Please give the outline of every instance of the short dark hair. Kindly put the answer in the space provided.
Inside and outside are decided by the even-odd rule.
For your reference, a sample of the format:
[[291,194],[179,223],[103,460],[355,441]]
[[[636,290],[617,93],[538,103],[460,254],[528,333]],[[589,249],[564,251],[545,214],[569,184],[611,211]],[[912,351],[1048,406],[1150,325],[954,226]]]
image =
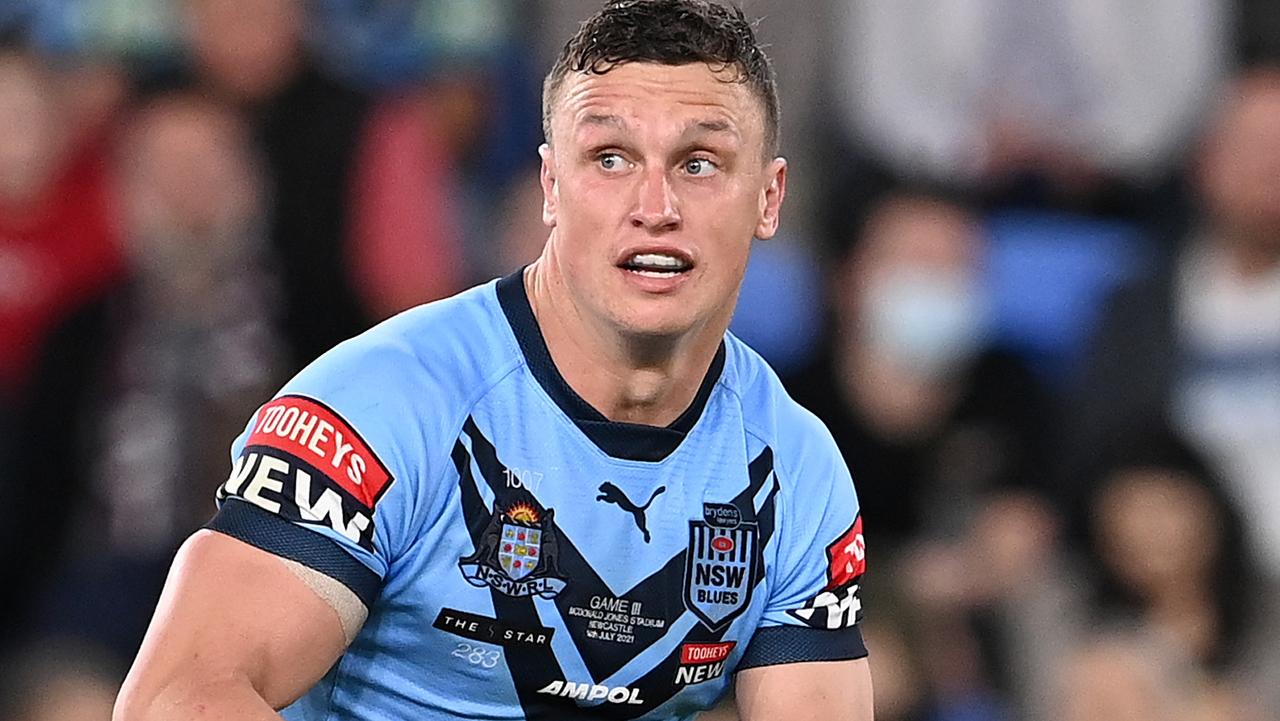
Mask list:
[[674,66],[703,61],[716,69],[735,67],[738,82],[746,83],[764,105],[765,147],[770,157],[777,152],[779,117],[776,83],[772,65],[755,36],[753,24],[747,20],[741,9],[705,0],[610,0],[601,10],[581,24],[577,32],[565,45],[544,82],[542,115],[544,135],[550,143],[552,107],[569,72],[602,74],[619,65],[631,62],[651,62]]

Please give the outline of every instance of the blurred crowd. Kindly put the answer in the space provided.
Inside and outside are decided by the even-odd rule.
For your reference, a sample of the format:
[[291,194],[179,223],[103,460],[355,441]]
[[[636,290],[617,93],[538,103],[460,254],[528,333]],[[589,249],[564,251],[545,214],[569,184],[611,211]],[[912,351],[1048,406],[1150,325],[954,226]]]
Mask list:
[[[780,239],[757,244],[732,329],[773,363],[795,397],[825,420],[851,467],[863,506],[870,557],[865,619],[880,721],[1269,721],[1280,716],[1280,4],[1269,0],[744,0],[777,64],[792,185]],[[0,486],[10,509],[0,529],[0,719],[103,721],[152,612],[176,545],[210,516],[232,437],[281,382],[327,348],[396,312],[514,270],[537,255],[544,238],[536,173],[541,76],[563,41],[599,0],[6,0],[0,4]]]

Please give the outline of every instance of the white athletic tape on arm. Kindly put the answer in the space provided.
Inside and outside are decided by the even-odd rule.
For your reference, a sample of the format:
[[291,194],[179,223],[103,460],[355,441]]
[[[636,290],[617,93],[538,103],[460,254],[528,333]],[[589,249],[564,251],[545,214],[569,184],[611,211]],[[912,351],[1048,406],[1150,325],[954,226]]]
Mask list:
[[301,580],[336,612],[339,617],[347,646],[351,643],[367,618],[368,610],[355,593],[342,583],[318,571],[289,559],[278,559],[297,577]]

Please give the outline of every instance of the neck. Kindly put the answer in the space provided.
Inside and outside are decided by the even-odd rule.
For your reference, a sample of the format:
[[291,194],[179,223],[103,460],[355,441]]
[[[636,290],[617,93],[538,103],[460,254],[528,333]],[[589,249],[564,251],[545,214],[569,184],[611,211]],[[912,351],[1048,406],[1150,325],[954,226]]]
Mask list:
[[1210,604],[1202,598],[1195,598],[1195,594],[1187,594],[1181,586],[1171,591],[1154,600],[1149,613],[1152,620],[1159,626],[1167,630],[1172,638],[1176,639],[1188,652],[1201,659],[1208,657],[1212,652],[1221,635],[1222,630]]
[[638,336],[625,333],[602,319],[595,318],[574,303],[567,288],[546,259],[539,259],[526,270],[524,276],[525,289],[554,364],[569,386],[585,401],[610,420],[665,427],[675,421],[692,403],[718,349],[724,330],[713,333],[712,323],[677,337]]

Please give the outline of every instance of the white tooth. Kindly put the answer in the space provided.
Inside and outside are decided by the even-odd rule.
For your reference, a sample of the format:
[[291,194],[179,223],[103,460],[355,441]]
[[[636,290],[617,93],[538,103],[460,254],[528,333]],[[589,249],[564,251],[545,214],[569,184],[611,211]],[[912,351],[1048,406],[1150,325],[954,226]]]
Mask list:
[[645,253],[633,256],[632,263],[637,265],[658,267],[663,268],[683,268],[684,262],[680,259],[670,255],[654,253]]

